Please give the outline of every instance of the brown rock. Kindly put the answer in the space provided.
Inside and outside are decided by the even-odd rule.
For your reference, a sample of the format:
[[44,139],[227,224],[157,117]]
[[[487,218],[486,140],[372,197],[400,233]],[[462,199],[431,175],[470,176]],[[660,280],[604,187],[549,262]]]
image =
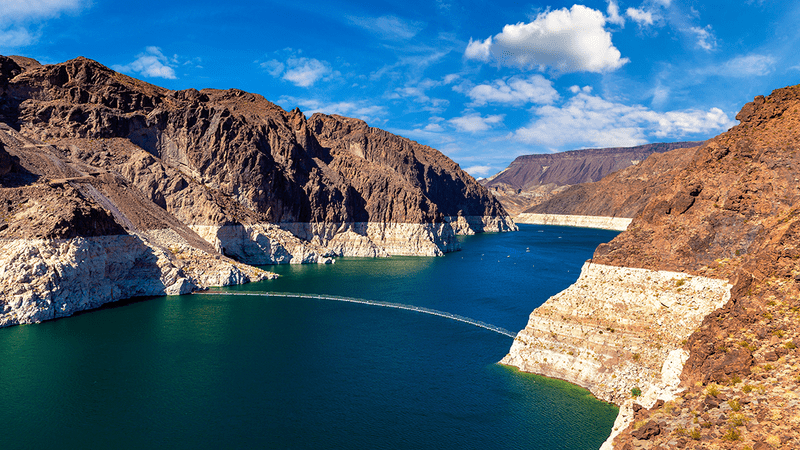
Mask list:
[[652,420],[650,420],[644,425],[638,429],[631,432],[631,435],[637,439],[642,440],[648,440],[655,436],[659,435],[662,431],[662,428],[660,424]]

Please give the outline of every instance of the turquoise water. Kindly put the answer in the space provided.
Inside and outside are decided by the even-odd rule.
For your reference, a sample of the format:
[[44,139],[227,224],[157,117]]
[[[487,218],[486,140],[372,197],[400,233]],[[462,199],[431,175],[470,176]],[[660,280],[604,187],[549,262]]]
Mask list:
[[[593,398],[586,390],[558,381],[527,374],[496,364],[510,348],[511,338],[468,324],[411,311],[307,298],[275,298],[218,294],[148,298],[41,324],[0,329],[0,422],[3,428],[1,449],[141,448],[400,449],[596,449],[609,433],[618,409]],[[421,306],[473,318],[516,332],[525,326],[530,311],[577,278],[581,266],[599,242],[608,242],[617,233],[599,230],[522,225],[519,233],[489,234],[461,238],[463,250],[440,258],[395,257],[384,259],[342,258],[333,265],[269,267],[283,275],[281,279],[230,288],[231,293],[272,291],[328,294]]]

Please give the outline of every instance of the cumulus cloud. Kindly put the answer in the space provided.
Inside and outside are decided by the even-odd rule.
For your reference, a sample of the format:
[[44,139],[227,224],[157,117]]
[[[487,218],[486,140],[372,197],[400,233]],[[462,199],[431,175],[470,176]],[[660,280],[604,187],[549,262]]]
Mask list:
[[648,26],[654,24],[654,16],[652,12],[641,9],[633,8],[628,8],[626,11],[626,15],[634,21],[640,26]]
[[696,45],[701,48],[708,51],[714,50],[716,47],[716,39],[714,35],[710,24],[705,27],[692,27],[689,29],[690,33],[694,34],[697,40]]
[[513,66],[525,69],[537,68],[541,70],[551,69],[559,73],[580,72],[602,72],[614,70],[629,62],[612,43],[610,32],[605,30],[606,19],[602,12],[580,5],[573,5],[571,9],[560,9],[539,14],[533,22],[504,26],[502,32],[483,41],[470,41],[464,54],[466,58],[484,61],[490,60],[490,55],[500,65]]
[[366,30],[382,39],[389,40],[398,41],[411,39],[424,28],[424,24],[420,22],[406,20],[390,15],[391,16],[369,17],[363,17],[349,16],[348,19],[351,23],[361,28]]
[[176,79],[177,77],[173,67],[176,64],[175,57],[171,60],[163,54],[159,47],[149,46],[144,53],[137,55],[137,59],[130,63],[123,65],[113,65],[112,68],[118,72],[137,73],[146,77],[172,79]]
[[260,63],[261,67],[274,77],[282,79],[300,87],[309,87],[313,85],[318,81],[324,79],[329,79],[340,74],[332,69],[329,63],[317,59],[297,56],[291,56],[283,62],[274,59]]
[[483,41],[474,41],[471,37],[466,49],[464,56],[469,59],[477,60],[485,62],[488,62],[491,58],[492,36]]
[[544,146],[554,149],[559,149],[565,146],[578,147],[584,146],[603,147],[640,145],[651,141],[651,138],[664,139],[679,139],[689,136],[715,134],[726,130],[735,124],[720,108],[711,108],[707,111],[693,109],[680,111],[657,112],[640,105],[626,105],[608,101],[581,91],[562,106],[548,106],[536,107],[532,111],[537,118],[528,125],[513,132],[513,138],[524,143]]
[[478,113],[471,113],[466,115],[448,120],[448,122],[459,131],[463,131],[473,133],[485,131],[491,129],[493,125],[503,122],[504,115],[489,115],[485,117],[482,116]]
[[496,80],[490,84],[483,84],[473,87],[467,94],[473,101],[472,106],[483,106],[489,103],[496,103],[514,106],[520,106],[527,103],[544,104],[549,104],[560,98],[557,92],[553,87],[552,82],[539,75],[535,74],[528,77],[515,76],[505,80]]
[[494,167],[487,165],[475,165],[462,169],[474,177],[477,176],[486,176],[490,174],[495,172]]
[[625,20],[626,19],[619,14],[619,6],[615,0],[608,0],[607,13],[607,21],[610,23],[621,26],[624,26]]

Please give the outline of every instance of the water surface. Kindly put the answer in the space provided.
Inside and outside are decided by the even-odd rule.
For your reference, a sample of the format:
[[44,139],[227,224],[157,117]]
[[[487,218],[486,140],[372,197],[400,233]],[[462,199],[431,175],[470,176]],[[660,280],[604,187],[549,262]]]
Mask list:
[[[597,448],[610,431],[617,409],[593,398],[587,391],[563,382],[527,374],[496,364],[509,350],[511,338],[466,324],[410,311],[303,298],[246,297],[220,294],[152,298],[40,324],[0,329],[0,422],[4,427],[2,448],[190,448],[365,449],[590,449]],[[284,275],[280,279],[229,288],[231,292],[275,291],[330,294],[421,306],[469,317],[514,331],[524,328],[531,310],[578,278],[580,267],[598,244],[612,239],[616,232],[560,227],[522,225],[519,233],[487,234],[461,238],[463,250],[440,258],[396,257],[381,259],[342,258],[333,265],[273,266],[268,268]]]

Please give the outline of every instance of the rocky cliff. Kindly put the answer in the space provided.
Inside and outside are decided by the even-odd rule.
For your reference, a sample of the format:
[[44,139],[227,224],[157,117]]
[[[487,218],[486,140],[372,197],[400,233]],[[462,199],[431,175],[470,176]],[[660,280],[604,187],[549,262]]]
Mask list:
[[[349,118],[316,114],[308,119],[298,110],[287,112],[258,95],[235,90],[170,91],[118,73],[85,58],[44,66],[24,57],[0,57],[0,196],[6,203],[0,227],[0,275],[3,324],[23,323],[61,315],[127,296],[189,291],[194,288],[263,278],[269,275],[246,264],[331,262],[333,256],[439,255],[457,248],[456,235],[488,231],[508,231],[517,228],[488,191],[438,151]],[[98,292],[79,305],[52,306],[89,291]],[[104,270],[111,285],[98,289],[77,280],[100,280]]]
[[649,144],[635,147],[576,150],[549,154],[526,155],[518,157],[502,172],[482,181],[503,204],[506,209],[515,215],[548,200],[570,186],[596,182],[617,171],[637,165],[651,156],[677,149],[690,148],[701,144],[701,142],[678,142]]
[[599,181],[580,184],[566,187],[548,199],[519,213],[516,218],[516,222],[542,224],[557,223],[574,226],[584,226],[625,230],[633,217],[646,205],[650,198],[666,186],[672,178],[687,166],[697,152],[697,147],[692,148],[681,148],[662,153],[654,153],[640,163],[610,174]]
[[[596,250],[592,263],[613,276],[600,280],[586,268],[577,283],[533,313],[527,327],[519,335],[506,362],[534,367],[535,371],[570,374],[590,369],[602,375],[591,378],[605,384],[604,389],[583,381],[597,395],[623,405],[608,448],[734,448],[800,448],[798,384],[800,329],[797,325],[800,308],[800,267],[797,263],[800,251],[798,203],[800,199],[800,85],[781,89],[744,106],[737,118],[742,123],[700,147],[683,169],[672,175],[634,218],[627,231]],[[697,282],[708,287],[715,283],[728,283],[726,298],[693,293]],[[649,303],[655,308],[640,322],[649,325],[631,333],[629,317]],[[657,372],[681,373],[670,390],[657,381]],[[571,362],[570,356],[592,351],[600,355],[591,363]],[[662,356],[654,358],[634,349],[643,342],[656,347]],[[614,338],[603,341],[602,353],[595,350],[598,332],[608,333],[614,328]],[[629,368],[650,365],[652,381]],[[685,351],[685,363],[678,364],[669,357]],[[687,300],[673,301],[678,291],[691,294]],[[627,299],[641,295],[633,310]],[[580,330],[587,338],[581,341],[574,330]],[[541,339],[551,329],[557,336]],[[604,318],[614,319],[608,324],[601,323]]]

